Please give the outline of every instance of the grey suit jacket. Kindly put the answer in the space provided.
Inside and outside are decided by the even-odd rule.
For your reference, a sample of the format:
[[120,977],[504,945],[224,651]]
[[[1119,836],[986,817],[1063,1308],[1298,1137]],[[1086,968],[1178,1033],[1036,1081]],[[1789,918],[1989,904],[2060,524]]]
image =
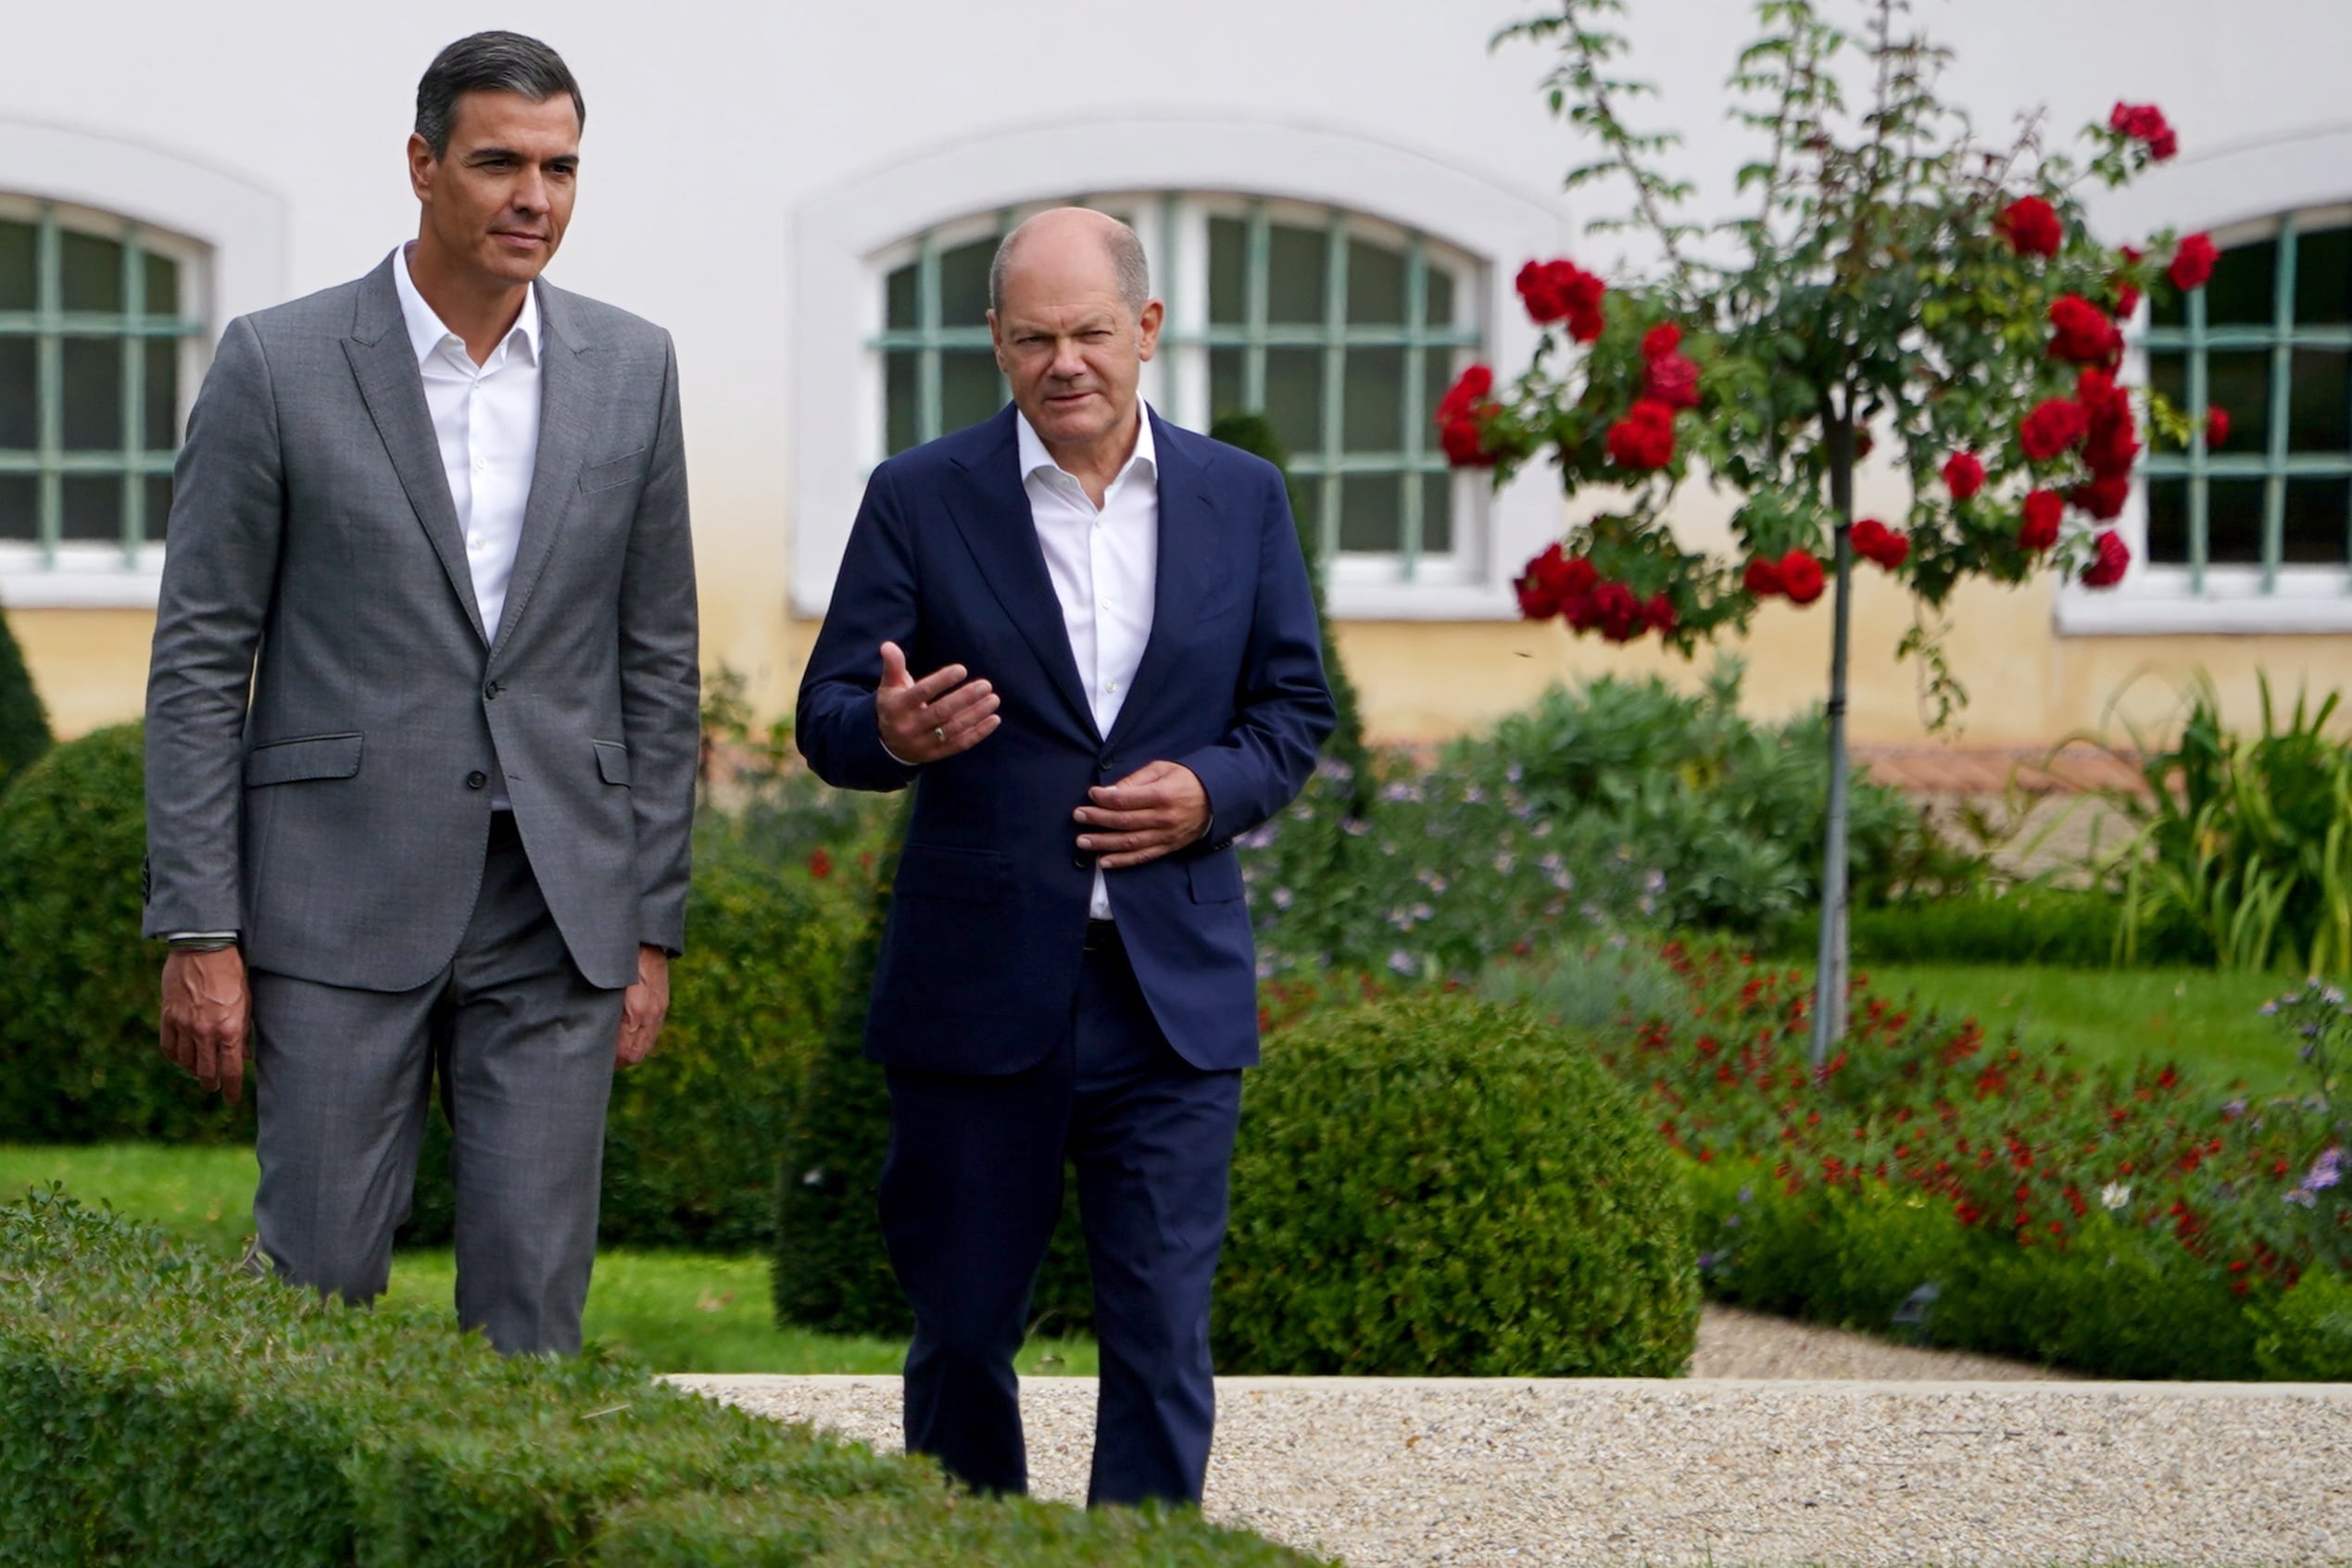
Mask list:
[[405,990],[431,982],[454,955],[473,909],[484,859],[495,770],[502,772],[529,858],[573,960],[592,985],[618,988],[635,979],[638,944],[682,950],[698,723],[696,605],[674,357],[667,333],[632,315],[542,283],[542,416],[535,468],[498,637],[486,641],[414,353],[404,328],[388,260],[363,279],[231,322],[195,406],[177,469],[147,696],[148,934],[236,929],[253,967],[354,989]]

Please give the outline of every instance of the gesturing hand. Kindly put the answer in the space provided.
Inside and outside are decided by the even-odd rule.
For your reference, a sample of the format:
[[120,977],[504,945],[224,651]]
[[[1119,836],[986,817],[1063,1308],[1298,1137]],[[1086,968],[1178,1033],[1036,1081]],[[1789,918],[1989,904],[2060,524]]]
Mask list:
[[1154,761],[1110,785],[1089,789],[1090,805],[1077,809],[1075,819],[1085,830],[1077,839],[1078,848],[1101,854],[1100,866],[1107,871],[1145,863],[1201,839],[1210,821],[1210,801],[1198,777],[1181,763]]
[[965,680],[968,672],[962,665],[948,665],[917,681],[912,678],[901,649],[893,641],[880,645],[884,673],[875,694],[877,723],[885,747],[903,763],[919,765],[954,756],[979,743],[998,728],[1000,700],[987,680]]
[[670,999],[667,952],[659,947],[640,946],[639,979],[626,989],[616,1045],[615,1069],[630,1068],[644,1060],[653,1050],[664,1022]]
[[161,978],[160,1046],[167,1058],[195,1077],[207,1091],[218,1090],[232,1106],[240,1100],[250,1023],[250,1007],[245,965],[238,948],[232,947],[210,951],[173,950],[165,960]]

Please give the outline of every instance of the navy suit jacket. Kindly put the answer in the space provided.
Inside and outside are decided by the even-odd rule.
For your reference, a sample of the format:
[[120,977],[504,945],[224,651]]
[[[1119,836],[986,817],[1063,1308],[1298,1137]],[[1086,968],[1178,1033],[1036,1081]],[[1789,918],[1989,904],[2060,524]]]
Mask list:
[[[1108,736],[1097,733],[1036,532],[1019,466],[1013,408],[994,418],[885,461],[872,475],[799,696],[796,739],[815,772],[837,787],[917,791],[880,954],[866,1035],[868,1055],[897,1069],[977,1074],[1017,1073],[1069,1043],[1093,872],[1073,816],[1089,791],[1158,759],[1184,763],[1207,789],[1213,823],[1201,843],[1106,877],[1113,910],[1141,988],[1176,1051],[1201,1070],[1237,1069],[1257,1061],[1257,998],[1252,926],[1232,841],[1281,809],[1303,785],[1334,721],[1308,579],[1278,470],[1253,456],[1154,420],[1160,512],[1152,631],[1129,693]],[[898,642],[916,676],[959,662],[1000,694],[1000,727],[971,750],[917,769],[898,764],[881,746],[874,700],[884,640]]]

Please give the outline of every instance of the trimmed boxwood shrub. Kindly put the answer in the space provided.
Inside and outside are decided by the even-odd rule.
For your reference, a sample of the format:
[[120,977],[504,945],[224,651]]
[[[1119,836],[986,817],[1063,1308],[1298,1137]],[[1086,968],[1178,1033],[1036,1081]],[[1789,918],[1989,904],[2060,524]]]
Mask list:
[[1262,1374],[1668,1376],[1679,1374],[1693,1350],[1700,1301],[1689,1204],[1677,1161],[1636,1103],[1574,1036],[1459,995],[1418,996],[1317,1016],[1269,1040],[1264,1065],[1249,1078],[1233,1173],[1232,1217],[1214,1308],[1213,1338],[1220,1372]]
[[[2106,891],[2028,885],[2006,890],[1855,908],[1850,916],[1853,959],[1861,963],[2043,964],[2102,970],[2118,964],[2123,908],[2121,898]],[[2210,964],[2211,949],[2186,920],[2178,918],[2142,927],[2134,964],[2144,966]],[[1784,957],[1810,960],[1817,947],[1817,916],[1810,916],[1780,933],[1770,947]]]
[[74,1143],[117,1138],[211,1143],[251,1135],[251,1096],[237,1109],[227,1108],[161,1055],[157,1027],[163,944],[141,941],[145,839],[143,724],[106,728],[51,750],[18,777],[0,799],[0,1073],[10,1087],[0,1098],[0,1141]]
[[54,743],[45,709],[31,679],[19,647],[4,616],[0,616],[0,786],[48,751]]
[[0,1561],[32,1568],[165,1562],[198,1568],[301,1568],[354,1562],[407,1568],[539,1568],[543,1565],[833,1564],[958,1561],[1035,1568],[1126,1562],[1275,1566],[1306,1561],[1258,1537],[1206,1525],[1195,1513],[1120,1516],[956,1496],[928,1461],[887,1457],[810,1428],[766,1422],[651,1382],[639,1370],[602,1358],[507,1358],[421,1315],[347,1311],[51,1192],[0,1210]]

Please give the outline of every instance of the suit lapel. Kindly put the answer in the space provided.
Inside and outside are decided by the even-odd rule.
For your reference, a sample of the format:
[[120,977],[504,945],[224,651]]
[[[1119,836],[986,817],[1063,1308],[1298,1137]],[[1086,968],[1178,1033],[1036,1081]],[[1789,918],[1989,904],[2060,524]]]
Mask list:
[[993,439],[971,460],[958,459],[967,483],[967,495],[950,510],[984,579],[1036,655],[1086,736],[1099,738],[1071,649],[1063,610],[1049,574],[1020,470],[1012,408],[997,416]]
[[390,270],[397,254],[362,281],[353,335],[343,344],[359,390],[410,506],[436,554],[471,625],[487,643],[414,351],[405,328]]
[[1152,627],[1143,654],[1110,739],[1117,744],[1148,712],[1151,699],[1176,670],[1179,651],[1212,586],[1233,569],[1226,558],[1225,521],[1214,503],[1205,473],[1189,459],[1168,426],[1155,418],[1154,430],[1159,504]]
[[537,286],[540,307],[541,414],[535,464],[515,560],[493,654],[508,646],[560,534],[564,510],[576,492],[591,433],[595,360],[562,292],[541,284]]

